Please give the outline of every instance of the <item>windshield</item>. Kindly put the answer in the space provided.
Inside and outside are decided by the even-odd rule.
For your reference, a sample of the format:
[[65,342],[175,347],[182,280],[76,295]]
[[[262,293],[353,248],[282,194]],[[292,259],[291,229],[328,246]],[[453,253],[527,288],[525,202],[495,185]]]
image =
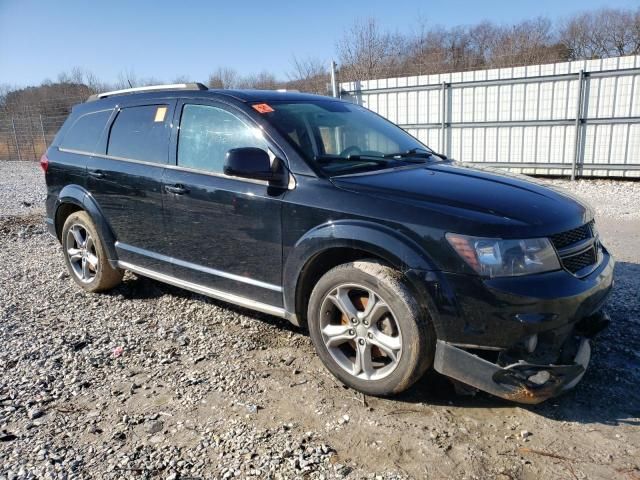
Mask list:
[[307,102],[272,102],[253,106],[257,111],[261,112],[276,129],[287,138],[307,160],[314,163],[330,176],[341,175],[392,167],[427,161],[432,153],[430,149],[389,121],[358,105],[330,100],[320,100]]

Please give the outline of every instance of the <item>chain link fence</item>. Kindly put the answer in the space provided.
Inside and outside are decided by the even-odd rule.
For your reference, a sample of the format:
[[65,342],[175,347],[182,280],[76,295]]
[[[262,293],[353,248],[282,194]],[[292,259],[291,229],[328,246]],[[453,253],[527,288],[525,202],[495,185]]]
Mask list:
[[83,102],[87,98],[81,97],[58,99],[57,105],[52,105],[46,102],[30,105],[24,105],[17,107],[10,105],[0,110],[0,160],[38,161],[70,113],[70,107],[66,106]]

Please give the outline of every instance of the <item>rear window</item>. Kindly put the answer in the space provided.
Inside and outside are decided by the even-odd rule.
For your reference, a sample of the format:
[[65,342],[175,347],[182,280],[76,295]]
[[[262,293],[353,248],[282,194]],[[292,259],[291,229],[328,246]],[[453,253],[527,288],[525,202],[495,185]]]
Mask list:
[[137,160],[159,163],[166,163],[168,158],[169,118],[169,105],[150,105],[123,108],[118,114],[111,128],[108,144],[107,155]]
[[96,150],[101,135],[111,115],[112,109],[90,113],[80,116],[72,125],[64,137],[60,145],[61,148],[69,149],[92,153],[97,153]]

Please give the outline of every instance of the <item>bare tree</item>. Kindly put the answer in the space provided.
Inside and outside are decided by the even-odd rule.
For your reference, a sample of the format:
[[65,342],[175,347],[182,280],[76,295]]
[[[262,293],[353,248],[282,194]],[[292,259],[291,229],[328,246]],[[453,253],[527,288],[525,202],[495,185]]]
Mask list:
[[173,78],[170,83],[176,84],[180,84],[195,83],[194,80],[192,80],[190,76],[186,75],[178,75]]
[[571,59],[592,58],[603,58],[611,56],[631,55],[640,53],[640,10],[603,9],[596,11],[583,13],[570,18],[560,29],[560,36],[563,44],[569,52]]
[[265,71],[253,74],[244,77],[241,77],[238,83],[238,88],[251,89],[276,89],[282,86],[281,84],[272,73]]
[[134,70],[129,68],[120,71],[116,83],[112,86],[117,89],[123,89],[147,86],[150,85],[156,85],[164,83],[163,81],[158,79],[154,77],[138,77]]
[[502,27],[495,39],[495,43],[491,50],[491,56],[488,63],[493,67],[501,67],[554,62],[566,60],[568,56],[566,50],[557,40],[550,21],[542,16],[538,18],[521,22],[510,27]]
[[208,84],[209,88],[220,89],[229,89],[238,88],[240,77],[238,73],[234,69],[225,67],[221,67],[209,75]]
[[402,36],[382,31],[374,17],[354,23],[352,27],[346,31],[342,38],[337,42],[337,47],[340,65],[340,74],[343,80],[350,80],[374,78],[386,75],[396,67],[402,63],[403,52],[405,45],[405,40]]
[[290,88],[302,91],[320,94],[326,94],[329,80],[329,74],[327,66],[324,62],[314,58],[300,58],[293,56],[291,63],[292,67],[290,72],[287,75],[289,79],[286,86]]
[[8,84],[0,84],[0,107],[4,106],[6,102],[7,95],[11,92],[15,90],[16,90],[16,88],[11,86]]

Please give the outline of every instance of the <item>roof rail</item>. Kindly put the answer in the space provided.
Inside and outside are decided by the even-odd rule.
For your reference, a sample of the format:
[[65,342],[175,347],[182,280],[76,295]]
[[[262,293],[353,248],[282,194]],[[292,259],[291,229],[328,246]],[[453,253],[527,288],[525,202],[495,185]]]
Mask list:
[[87,100],[87,102],[93,101],[107,97],[131,93],[141,93],[150,91],[169,90],[209,90],[203,83],[180,83],[176,84],[154,85],[124,89],[100,93],[91,95]]

